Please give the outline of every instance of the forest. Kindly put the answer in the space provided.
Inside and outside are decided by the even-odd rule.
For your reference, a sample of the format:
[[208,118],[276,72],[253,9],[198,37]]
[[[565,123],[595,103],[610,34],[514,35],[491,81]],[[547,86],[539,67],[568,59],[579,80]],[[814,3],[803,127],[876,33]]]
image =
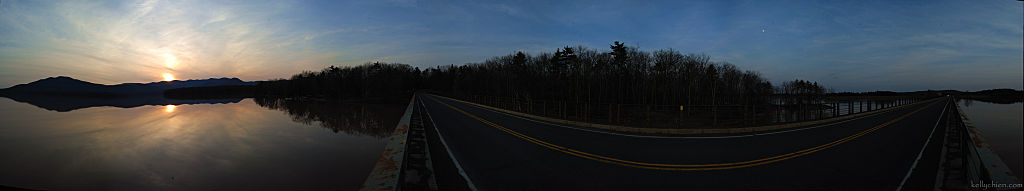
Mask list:
[[[559,48],[555,52],[532,55],[521,52],[495,57],[482,62],[459,65],[436,66],[422,70],[405,64],[389,63],[370,63],[358,66],[344,67],[331,66],[320,71],[308,71],[297,74],[288,79],[271,80],[260,83],[256,94],[266,96],[333,98],[344,99],[361,98],[408,93],[420,88],[451,96],[494,96],[526,100],[555,100],[585,103],[615,103],[667,105],[748,104],[766,103],[768,96],[775,93],[772,84],[755,71],[742,70],[727,62],[712,62],[709,56],[701,54],[684,54],[672,49],[645,52],[615,41],[606,52],[580,46]],[[819,84],[795,81],[779,93],[821,94],[825,91]]]
[[288,79],[278,79],[259,82],[254,91],[255,96],[268,97],[297,97],[339,100],[362,99],[408,95],[416,89],[422,88],[421,82],[423,77],[419,69],[405,64],[369,63],[364,65],[340,67],[331,66],[320,71],[307,71],[294,75]]
[[486,95],[528,100],[556,100],[589,103],[616,103],[669,105],[765,103],[767,96],[773,93],[773,85],[756,72],[741,70],[734,65],[724,62],[711,62],[709,56],[701,54],[684,54],[672,49],[647,52],[615,42],[606,53],[580,46],[560,48],[553,53],[543,53],[533,56],[522,52],[492,58],[483,62],[458,66],[452,65],[429,68],[424,71],[425,85],[428,89],[458,96],[471,95]]

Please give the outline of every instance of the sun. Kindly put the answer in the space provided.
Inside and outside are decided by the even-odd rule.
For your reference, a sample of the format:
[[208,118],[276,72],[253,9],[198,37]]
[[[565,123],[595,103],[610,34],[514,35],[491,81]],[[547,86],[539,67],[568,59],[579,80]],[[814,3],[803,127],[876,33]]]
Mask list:
[[171,81],[175,80],[175,78],[172,74],[168,73],[165,73],[161,76],[163,76],[164,81]]
[[173,55],[171,54],[163,54],[164,59],[164,63],[167,68],[172,68],[176,67],[179,63],[178,59]]
[[166,105],[165,108],[165,110],[163,111],[168,112],[173,112],[175,110],[176,106],[174,105]]

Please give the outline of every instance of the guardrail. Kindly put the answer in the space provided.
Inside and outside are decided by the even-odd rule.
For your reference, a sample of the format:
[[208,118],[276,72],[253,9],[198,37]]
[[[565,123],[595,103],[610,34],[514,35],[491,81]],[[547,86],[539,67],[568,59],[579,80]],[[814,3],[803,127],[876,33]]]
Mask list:
[[806,121],[769,125],[747,127],[725,128],[654,128],[614,125],[591,123],[584,121],[575,121],[561,118],[541,116],[520,112],[468,101],[461,100],[435,94],[436,96],[447,99],[493,110],[518,116],[551,123],[598,129],[619,132],[643,134],[689,135],[708,134],[737,134],[757,132],[773,131],[822,124],[855,118],[873,114],[902,108],[935,100],[941,98],[935,98],[913,102],[907,101],[907,103],[870,111],[811,121]]
[[847,116],[924,101],[936,96],[847,96],[821,97],[810,100],[794,100],[793,96],[768,96],[768,103],[753,104],[749,103],[690,103],[679,105],[620,103],[590,102],[585,100],[546,100],[479,95],[457,95],[435,94],[489,106],[538,116],[597,124],[649,128],[671,129],[702,128],[730,128],[760,126],[819,120]]
[[981,130],[971,125],[968,118],[962,111],[958,103],[957,105],[958,121],[957,127],[967,132],[961,140],[967,144],[962,144],[964,148],[966,156],[964,156],[965,174],[969,190],[1019,190],[1021,182],[1008,167],[1005,163],[991,148],[982,135]]

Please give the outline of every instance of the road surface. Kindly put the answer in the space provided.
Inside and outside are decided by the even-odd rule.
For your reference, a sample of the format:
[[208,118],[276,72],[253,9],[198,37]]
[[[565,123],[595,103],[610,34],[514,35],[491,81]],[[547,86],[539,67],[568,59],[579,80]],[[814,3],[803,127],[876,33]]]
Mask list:
[[949,98],[941,98],[902,108],[840,122],[780,132],[716,137],[667,137],[633,136],[558,125],[526,119],[429,94],[417,94],[417,107],[428,116],[433,131],[444,147],[431,145],[432,150],[443,148],[471,187],[480,190],[772,190],[908,190],[929,189],[933,185],[943,129],[944,111],[952,106]]

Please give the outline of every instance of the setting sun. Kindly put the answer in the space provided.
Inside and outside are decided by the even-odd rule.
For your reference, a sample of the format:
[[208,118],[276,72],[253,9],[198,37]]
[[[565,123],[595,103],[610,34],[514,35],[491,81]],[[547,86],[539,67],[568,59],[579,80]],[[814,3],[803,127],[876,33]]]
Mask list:
[[166,105],[164,111],[167,112],[172,112],[174,111],[176,106],[174,105]]
[[175,78],[172,74],[168,73],[164,73],[163,75],[164,81],[171,81],[175,80]]

